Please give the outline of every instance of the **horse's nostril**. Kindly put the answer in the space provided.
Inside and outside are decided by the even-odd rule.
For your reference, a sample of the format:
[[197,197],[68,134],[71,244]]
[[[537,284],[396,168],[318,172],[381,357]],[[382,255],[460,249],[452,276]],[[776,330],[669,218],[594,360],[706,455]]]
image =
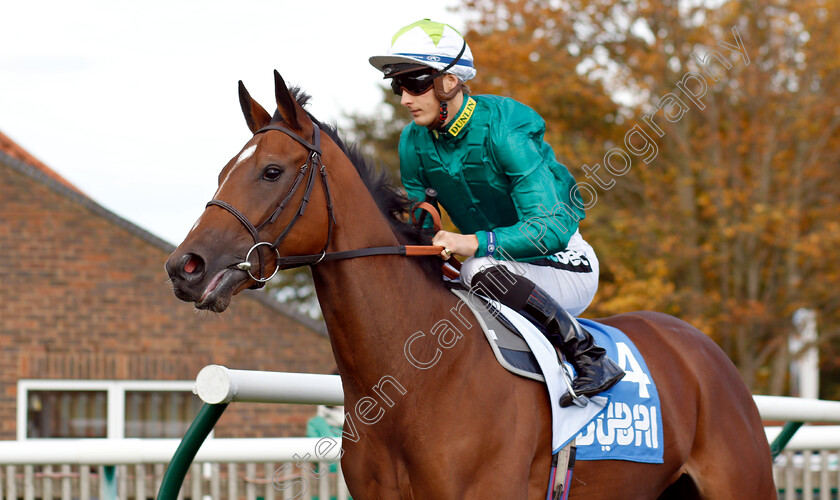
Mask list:
[[191,256],[191,257],[187,262],[184,267],[185,272],[189,273],[193,273],[198,266],[198,264],[197,259],[193,256]]
[[182,268],[185,275],[199,275],[203,273],[204,269],[204,262],[202,258],[194,254],[188,254],[184,256],[183,261],[184,263]]

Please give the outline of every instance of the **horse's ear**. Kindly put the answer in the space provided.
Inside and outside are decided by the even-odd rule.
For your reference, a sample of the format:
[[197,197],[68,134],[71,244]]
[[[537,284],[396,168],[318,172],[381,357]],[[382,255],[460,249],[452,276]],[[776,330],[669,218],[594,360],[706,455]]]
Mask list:
[[256,133],[260,129],[269,124],[271,117],[265,109],[251,97],[241,80],[238,85],[239,89],[239,98],[241,107],[248,126],[252,133]]
[[306,113],[303,109],[297,102],[289,90],[285,82],[277,70],[274,71],[275,87],[275,95],[279,112],[283,119],[291,128],[302,131],[309,128],[307,126],[311,121]]

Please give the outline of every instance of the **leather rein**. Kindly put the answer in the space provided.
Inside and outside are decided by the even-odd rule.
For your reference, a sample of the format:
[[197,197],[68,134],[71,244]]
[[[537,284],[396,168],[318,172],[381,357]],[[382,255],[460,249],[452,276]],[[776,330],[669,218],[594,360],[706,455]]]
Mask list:
[[[217,206],[231,213],[249,231],[255,243],[248,251],[244,260],[232,267],[245,271],[257,283],[251,288],[261,288],[282,269],[288,269],[307,265],[313,266],[321,262],[377,255],[428,256],[439,255],[443,249],[439,246],[423,245],[407,245],[378,247],[332,252],[326,251],[331,241],[335,220],[332,201],[325,166],[321,160],[320,140],[321,136],[320,128],[314,123],[313,139],[311,143],[289,129],[278,125],[268,125],[255,132],[254,136],[269,131],[281,131],[306,148],[309,154],[306,162],[301,166],[293,183],[274,211],[261,223],[254,225],[243,213],[227,202],[213,198],[205,207]],[[309,202],[316,170],[319,171],[324,187],[328,212],[328,230],[327,239],[321,253],[281,257],[278,247],[304,213]],[[274,242],[262,241],[259,232],[267,225],[275,222],[304,181],[304,176],[306,184],[303,197],[295,214]],[[263,246],[275,251],[276,265],[274,272],[269,277],[264,277],[265,266],[259,248]],[[254,277],[250,260],[251,254],[256,250],[259,261],[259,275]],[[439,217],[432,213],[439,229]]]

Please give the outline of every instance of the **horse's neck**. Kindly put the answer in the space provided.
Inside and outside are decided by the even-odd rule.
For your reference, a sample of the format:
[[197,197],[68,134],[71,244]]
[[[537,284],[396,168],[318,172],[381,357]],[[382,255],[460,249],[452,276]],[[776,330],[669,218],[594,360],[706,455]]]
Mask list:
[[[366,392],[386,375],[403,379],[400,374],[417,370],[406,356],[406,344],[412,335],[419,331],[428,335],[435,323],[448,314],[455,297],[439,284],[432,283],[419,267],[406,261],[409,257],[391,256],[376,256],[328,263],[323,266],[317,266],[313,273],[317,292],[337,363],[343,379],[349,377],[361,392]],[[419,341],[414,349],[422,353],[429,346]],[[425,353],[420,357],[429,358]]]
[[[427,332],[451,306],[455,298],[441,284],[428,276],[418,263],[407,261],[413,257],[390,255],[355,258],[321,263],[312,268],[317,294],[330,336],[336,360],[342,375],[349,374],[360,384],[377,381],[384,375],[391,375],[408,370],[411,366],[404,356],[404,345],[410,336],[420,330]],[[338,251],[380,246],[400,245],[387,221],[360,180],[344,174],[335,184],[342,187],[333,189],[333,200],[337,223],[329,251]]]

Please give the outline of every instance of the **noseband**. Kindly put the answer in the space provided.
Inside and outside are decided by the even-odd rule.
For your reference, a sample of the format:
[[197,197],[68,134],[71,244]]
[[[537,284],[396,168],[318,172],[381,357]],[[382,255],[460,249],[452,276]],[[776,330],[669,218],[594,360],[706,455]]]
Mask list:
[[[333,252],[326,251],[331,241],[335,219],[325,166],[321,160],[320,138],[321,132],[317,124],[313,123],[314,129],[311,143],[289,129],[278,125],[268,125],[255,132],[254,136],[269,131],[281,131],[306,148],[308,152],[308,157],[288,191],[272,214],[256,226],[240,211],[225,201],[214,199],[207,203],[206,207],[217,206],[229,212],[240,221],[253,237],[254,244],[248,251],[244,260],[233,267],[246,272],[257,283],[251,288],[261,288],[281,270],[307,265],[313,266],[323,261],[337,260],[375,255],[438,255],[443,248],[438,246],[402,246],[379,247]],[[325,191],[328,214],[328,233],[322,252],[315,254],[281,257],[278,247],[304,213],[309,201],[314,182],[315,169],[320,172]],[[275,222],[300,186],[308,171],[304,194],[296,213],[273,243],[261,240],[259,233],[264,227]],[[264,246],[276,252],[276,266],[274,271],[269,277],[264,277],[264,264],[259,248]],[[250,260],[251,254],[256,250],[259,261],[259,276],[254,276]]]

